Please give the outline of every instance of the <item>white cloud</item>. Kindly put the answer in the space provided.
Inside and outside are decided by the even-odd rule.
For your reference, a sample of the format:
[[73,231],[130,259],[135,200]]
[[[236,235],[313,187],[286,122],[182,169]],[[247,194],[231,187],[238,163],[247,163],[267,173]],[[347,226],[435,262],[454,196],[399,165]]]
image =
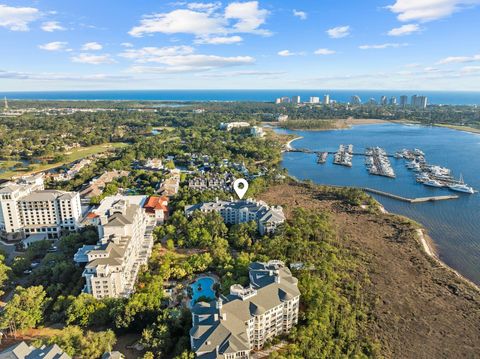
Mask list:
[[135,46],[131,43],[129,42],[124,42],[120,44],[122,45],[120,46],[127,48],[131,48]]
[[364,45],[359,46],[359,48],[363,50],[372,49],[377,49],[396,48],[403,47],[409,45],[406,43],[386,43],[384,44]]
[[241,37],[237,35],[233,36],[221,36],[213,37],[197,38],[195,41],[196,44],[204,44],[219,45],[230,44],[239,43],[243,41],[242,37]]
[[38,9],[30,7],[13,7],[5,5],[0,4],[0,27],[4,27],[12,31],[29,31],[29,23],[38,19],[42,15]]
[[319,55],[331,55],[336,53],[336,51],[325,48],[320,48],[315,51],[314,54]]
[[297,10],[294,9],[293,11],[293,15],[296,17],[300,18],[302,20],[306,20],[308,16],[306,12]]
[[292,52],[289,50],[282,50],[277,53],[278,55],[283,57],[298,56],[303,56],[307,53],[303,52]]
[[212,12],[216,10],[221,7],[221,2],[206,3],[202,3],[194,2],[192,3],[188,3],[187,6],[189,9],[199,11]]
[[128,49],[118,55],[120,56],[132,60],[139,63],[155,62],[169,56],[188,55],[194,53],[194,49],[189,46],[181,45],[183,46],[157,47],[144,47],[140,49]]
[[444,58],[437,62],[438,65],[442,65],[456,63],[464,63],[480,61],[480,54],[476,54],[478,55],[468,56],[453,56]]
[[456,12],[468,7],[480,4],[480,0],[396,0],[394,4],[388,7],[393,13],[398,14],[398,19],[401,21],[417,21],[426,22],[440,19],[451,15]]
[[62,26],[61,26],[59,22],[55,21],[50,21],[46,22],[43,22],[41,28],[43,31],[47,32],[62,31],[67,29]]
[[90,42],[83,44],[83,45],[81,49],[83,51],[95,51],[103,49],[103,46],[97,42]]
[[340,26],[338,27],[332,28],[326,31],[328,35],[332,38],[338,39],[339,38],[343,38],[349,35],[350,33],[350,26]]
[[471,74],[480,73],[480,66],[464,66],[460,71],[465,74]]
[[397,28],[394,28],[388,32],[389,37],[390,36],[402,36],[409,35],[413,33],[420,32],[421,30],[420,26],[417,24],[407,24],[401,26]]
[[278,55],[283,57],[294,56],[295,54],[288,50],[282,50],[277,53]]
[[94,81],[117,80],[125,80],[130,78],[130,76],[120,75],[95,74],[87,75],[82,75],[63,73],[34,73],[24,72],[8,71],[0,70],[0,78],[7,79],[35,80],[44,81]]
[[40,45],[38,47],[43,50],[50,51],[61,51],[66,49],[66,47],[68,44],[67,42],[55,41],[57,42],[52,42]]
[[132,28],[129,32],[130,35],[138,37],[156,33],[173,34],[179,33],[192,34],[199,38],[220,37],[224,37],[228,34],[237,33],[254,33],[262,35],[269,35],[270,31],[260,28],[265,22],[269,12],[259,8],[258,1],[250,1],[248,2],[233,2],[226,6],[223,13],[219,10],[220,4],[215,3],[205,4],[194,3],[188,4],[186,9],[177,9],[167,13],[157,13],[150,15],[144,16],[139,25]]
[[254,63],[255,59],[249,56],[240,56],[226,57],[214,55],[196,54],[194,47],[184,46],[156,47],[146,47],[139,49],[129,49],[120,54],[120,56],[141,64],[150,63],[156,63],[164,65],[159,67],[137,66],[133,66],[130,71],[145,73],[149,72],[156,73],[178,73],[202,71],[207,71],[220,68],[235,66],[246,65]]
[[248,2],[235,2],[228,5],[225,9],[225,19],[231,19],[238,20],[238,22],[232,26],[236,32],[249,33],[257,33],[269,36],[270,32],[266,30],[259,29],[260,26],[264,24],[269,13],[269,11],[264,9],[260,9],[258,1],[250,1]]
[[146,16],[141,20],[140,25],[135,27],[130,30],[129,34],[136,37],[140,37],[146,34],[159,33],[171,34],[178,33],[182,33],[193,34],[198,36],[224,32],[225,19],[218,17],[212,17],[209,13],[200,12],[184,9],[180,9],[167,13],[163,13]]
[[81,53],[81,54],[71,57],[72,62],[80,63],[97,65],[102,64],[110,64],[115,62],[111,57],[111,56],[107,54],[101,55],[97,55],[85,53]]

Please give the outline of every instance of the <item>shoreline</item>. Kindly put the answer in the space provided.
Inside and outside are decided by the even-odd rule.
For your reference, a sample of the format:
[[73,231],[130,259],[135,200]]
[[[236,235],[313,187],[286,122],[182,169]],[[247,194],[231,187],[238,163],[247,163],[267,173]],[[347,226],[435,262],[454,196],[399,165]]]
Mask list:
[[[480,293],[480,285],[477,284],[463,275],[455,269],[447,264],[441,260],[437,251],[435,247],[435,243],[433,239],[428,236],[427,229],[420,224],[421,228],[416,229],[416,237],[417,241],[421,247],[421,252],[425,254],[433,260],[443,268],[454,274],[463,281],[470,286]],[[387,215],[398,216],[402,216],[394,213],[388,212],[385,208],[381,203],[376,200],[378,206],[381,213]],[[304,181],[300,180],[293,176],[289,174],[289,177],[293,180],[298,183],[304,183]],[[328,184],[323,184],[315,183],[319,186],[332,187],[336,187]],[[407,218],[412,221],[415,221],[408,216],[403,216],[403,217]],[[373,198],[370,194],[366,194]],[[344,186],[338,186],[341,187],[346,187]]]
[[473,127],[457,125],[439,124],[434,124],[435,127],[445,128],[459,131],[464,132],[480,135],[480,129],[473,128]]
[[426,233],[426,228],[420,228],[416,230],[417,234],[417,238],[423,248],[423,252],[431,258],[438,264],[443,268],[454,274],[462,280],[471,286],[477,291],[480,292],[480,286],[464,276],[459,272],[441,260],[436,252],[432,247],[428,240],[429,238],[433,243],[433,241]]
[[288,150],[292,150],[294,148],[291,146],[291,142],[292,143],[295,141],[304,138],[301,136],[297,137],[296,137],[290,140],[285,144],[285,148]]

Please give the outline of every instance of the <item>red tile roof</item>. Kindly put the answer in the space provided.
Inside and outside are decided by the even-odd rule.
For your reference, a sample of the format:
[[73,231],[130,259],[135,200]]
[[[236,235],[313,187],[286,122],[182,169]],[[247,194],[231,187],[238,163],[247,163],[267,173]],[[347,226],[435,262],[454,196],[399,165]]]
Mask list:
[[150,196],[152,197],[149,197],[144,206],[147,212],[153,212],[156,210],[161,210],[165,212],[168,212],[168,206],[167,208],[168,202],[168,198],[166,197]]

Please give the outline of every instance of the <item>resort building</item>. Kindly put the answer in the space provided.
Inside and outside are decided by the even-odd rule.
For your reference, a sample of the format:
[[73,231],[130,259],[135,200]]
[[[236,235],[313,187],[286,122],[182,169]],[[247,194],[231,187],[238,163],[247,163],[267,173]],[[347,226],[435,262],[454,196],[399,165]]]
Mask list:
[[89,159],[82,159],[74,164],[72,167],[65,172],[56,173],[51,175],[52,180],[57,181],[55,182],[67,181],[73,179],[81,170],[93,162]]
[[224,173],[223,175],[201,176],[194,177],[189,180],[188,183],[189,188],[200,191],[213,190],[218,190],[230,192],[234,189],[232,185],[235,180],[234,176],[230,173]]
[[103,173],[101,176],[94,179],[90,181],[86,187],[80,191],[81,200],[85,199],[85,202],[89,202],[91,198],[101,195],[107,184],[118,178],[125,177],[129,175],[129,171],[120,171],[115,170]]
[[164,169],[164,166],[162,160],[159,158],[149,158],[145,163],[142,168],[146,170],[155,171],[159,171]]
[[145,202],[144,207],[146,214],[154,218],[157,225],[163,224],[168,217],[169,212],[168,205],[168,199],[169,198],[165,197],[152,196]]
[[250,131],[251,135],[254,137],[263,138],[265,136],[265,132],[264,132],[263,128],[262,128],[258,126],[253,126]]
[[91,294],[96,298],[115,297],[128,297],[133,291],[138,272],[141,266],[146,264],[151,254],[153,243],[152,232],[154,224],[154,220],[146,214],[144,207],[146,196],[111,196],[104,199],[98,208],[87,216],[97,225],[100,239],[97,245],[86,245],[79,249],[73,258],[76,263],[86,263],[83,275],[86,281],[84,292]]
[[233,129],[234,128],[243,128],[250,127],[250,124],[247,122],[231,122],[227,123],[221,123],[220,125],[220,129],[226,130],[229,131]]
[[298,288],[298,280],[293,276],[288,268],[281,261],[271,261],[267,263],[254,262],[250,264],[249,271],[250,286],[244,288],[238,284],[231,286],[229,294],[209,303],[199,302],[192,309],[192,327],[190,331],[191,348],[196,354],[198,358],[204,359],[208,358],[245,359],[250,358],[251,350],[260,350],[266,342],[277,336],[288,333],[298,322],[300,292]]
[[0,352],[0,359],[38,359],[42,358],[49,359],[71,359],[71,357],[62,350],[59,346],[55,344],[48,346],[43,345],[39,348],[34,347],[27,344],[27,343],[23,341],[10,347]]
[[80,198],[78,192],[69,192],[54,190],[44,190],[44,183],[43,174],[22,177],[13,182],[6,182],[0,186],[0,235],[8,240],[22,239],[33,234],[43,234],[46,239],[58,238],[63,230],[73,231],[77,229],[81,215],[81,211]]
[[166,178],[160,185],[160,186],[157,192],[158,193],[163,196],[167,196],[168,197],[173,196],[177,194],[179,190],[181,178],[180,175],[180,170],[176,169],[170,171],[170,177]]
[[245,223],[251,221],[256,221],[258,230],[262,235],[274,232],[278,226],[286,220],[281,206],[269,206],[264,202],[251,199],[234,201],[223,201],[218,199],[214,202],[208,202],[187,206],[184,213],[188,216],[198,210],[205,213],[212,212],[216,212],[220,214],[224,220],[226,224],[234,224]]

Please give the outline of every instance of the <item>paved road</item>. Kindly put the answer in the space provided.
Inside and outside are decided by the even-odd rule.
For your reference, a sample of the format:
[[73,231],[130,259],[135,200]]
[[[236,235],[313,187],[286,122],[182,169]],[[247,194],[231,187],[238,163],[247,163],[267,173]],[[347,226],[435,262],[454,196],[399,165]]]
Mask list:
[[13,260],[13,258],[21,254],[21,253],[16,251],[16,249],[15,244],[8,243],[1,240],[0,241],[0,250],[6,254],[7,264],[10,264]]

